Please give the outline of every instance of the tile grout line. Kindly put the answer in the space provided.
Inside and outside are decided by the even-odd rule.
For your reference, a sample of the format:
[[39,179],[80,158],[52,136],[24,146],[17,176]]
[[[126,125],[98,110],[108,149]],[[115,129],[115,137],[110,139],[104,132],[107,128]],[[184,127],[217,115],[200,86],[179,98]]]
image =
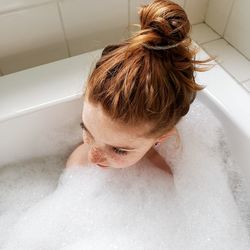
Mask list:
[[205,23],[209,28],[213,30],[213,32],[214,32],[220,36],[220,38],[212,40],[207,42],[201,43],[199,44],[203,44],[202,45],[207,43],[221,39],[222,39],[227,43],[240,54],[248,61],[250,62],[250,60],[245,56],[247,55],[245,55],[235,47],[229,42],[223,37],[225,36],[222,36],[219,34],[211,27],[206,23]]
[[219,37],[221,38],[217,38],[204,42],[198,44],[203,45],[205,45],[211,42],[215,42],[215,41],[223,39],[224,38]]
[[226,23],[223,31],[222,34],[223,38],[225,35],[225,33],[228,27],[228,24],[232,14],[233,8],[235,4],[235,0],[232,1],[234,2],[232,2],[230,10],[228,16],[226,20]]
[[210,4],[210,0],[208,0],[206,4],[206,12],[204,18],[204,22],[205,24],[205,20],[207,19],[209,4]]
[[59,7],[60,3],[58,1],[57,4],[57,8],[59,16],[59,18],[60,20],[63,33],[63,35],[65,42],[67,51],[68,57],[71,57],[70,49],[69,47],[69,43],[67,38],[64,24],[62,15],[60,5]]
[[206,26],[212,30],[215,34],[219,36],[219,38],[211,40],[212,41],[208,41],[201,44],[205,44],[205,43],[217,40],[224,38],[217,32],[209,25],[205,22],[203,22]]
[[200,25],[198,24],[203,24],[207,26],[209,28],[215,33],[220,37],[218,38],[217,38],[210,40],[200,43],[196,42],[200,45],[201,45],[211,42],[218,40],[222,38],[220,34],[219,34],[213,29],[204,21],[205,22],[200,22],[202,23],[192,25],[192,30],[193,28],[193,26]]
[[127,9],[128,13],[127,18],[128,16],[128,23],[127,21],[128,29],[128,35],[130,38],[131,34],[131,15],[130,11],[131,5],[131,0],[127,0],[128,2],[128,8]]
[[250,81],[250,77],[249,79],[241,81],[241,83],[245,83],[249,81]]
[[237,48],[223,37],[223,40],[227,41],[225,42],[227,43],[241,55],[250,63],[250,61],[247,57],[246,55],[245,55]]
[[[248,92],[249,92],[243,85],[243,83],[242,85],[243,81],[240,81],[237,79],[235,77],[232,73],[227,70],[228,69],[224,67],[219,61],[215,59],[216,63],[222,68],[223,68],[225,72],[229,74],[237,83],[239,85],[243,88]],[[214,56],[210,54],[204,47],[200,46],[209,56]],[[244,82],[247,81],[249,80],[244,80]]]

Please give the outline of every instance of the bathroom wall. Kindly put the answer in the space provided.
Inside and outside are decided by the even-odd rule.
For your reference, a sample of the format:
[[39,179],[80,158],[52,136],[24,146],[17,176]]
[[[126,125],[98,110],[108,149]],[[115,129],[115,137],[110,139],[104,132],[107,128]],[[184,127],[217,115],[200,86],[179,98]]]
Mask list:
[[209,0],[206,18],[205,19],[206,23],[218,33],[222,36],[231,44],[236,48],[250,60],[250,25],[249,27],[250,19],[249,11],[250,9],[250,0],[223,0],[219,1],[215,0]]
[[[192,33],[192,38],[209,54],[216,57],[218,63],[244,88],[250,93],[250,25],[249,27],[250,19],[249,11],[250,9],[250,0],[209,0],[207,7],[207,10],[204,23],[193,25]],[[226,83],[222,83],[226,88]]]
[[[4,75],[19,71],[24,69],[51,62],[76,55],[89,51],[101,48],[108,44],[117,42],[128,37],[133,28],[131,24],[138,23],[137,10],[140,5],[150,2],[145,0],[93,0],[89,1],[83,0],[0,0],[0,75]],[[175,0],[185,8],[193,24],[204,22],[205,19],[208,0]]]

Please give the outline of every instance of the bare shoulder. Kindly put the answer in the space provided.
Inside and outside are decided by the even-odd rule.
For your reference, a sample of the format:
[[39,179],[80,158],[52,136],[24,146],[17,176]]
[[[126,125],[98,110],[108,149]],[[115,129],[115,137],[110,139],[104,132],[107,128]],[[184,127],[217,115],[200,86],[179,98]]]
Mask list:
[[146,158],[148,158],[154,165],[155,166],[165,171],[172,176],[173,174],[173,173],[170,167],[162,156],[153,148],[151,148],[146,154]]
[[88,163],[87,150],[86,145],[84,144],[82,144],[76,148],[71,154],[68,159],[66,164],[66,168],[71,167],[77,165],[84,165]]

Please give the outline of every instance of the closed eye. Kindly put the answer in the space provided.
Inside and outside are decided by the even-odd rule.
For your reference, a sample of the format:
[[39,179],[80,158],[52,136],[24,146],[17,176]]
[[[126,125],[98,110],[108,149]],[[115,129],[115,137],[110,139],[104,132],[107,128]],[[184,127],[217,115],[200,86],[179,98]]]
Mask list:
[[126,155],[128,152],[115,147],[112,148],[114,152],[120,155]]
[[90,131],[88,130],[83,122],[81,122],[80,125],[81,128],[86,131],[91,135]]
[[[116,147],[111,146],[112,150],[117,154],[122,155],[127,155],[128,153],[128,151],[125,151],[120,149]],[[92,137],[92,136],[88,130],[85,126],[83,122],[81,122],[80,125],[80,127],[84,130]]]
[[81,121],[80,126],[82,129],[82,130],[86,131],[92,138],[92,135],[90,133],[87,129]]

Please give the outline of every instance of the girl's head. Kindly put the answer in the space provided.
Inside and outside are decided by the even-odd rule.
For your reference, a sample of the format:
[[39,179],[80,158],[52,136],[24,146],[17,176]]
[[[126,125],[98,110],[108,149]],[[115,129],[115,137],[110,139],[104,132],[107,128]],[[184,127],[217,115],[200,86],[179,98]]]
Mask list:
[[[190,104],[194,100],[197,91],[203,89],[195,82],[194,72],[198,70],[196,65],[204,62],[194,60],[196,52],[191,46],[191,41],[189,37],[190,24],[184,10],[178,5],[168,0],[155,0],[154,2],[141,8],[139,12],[141,25],[141,30],[131,38],[119,44],[106,47],[89,78],[84,95],[83,122],[88,131],[83,131],[86,136],[84,140],[89,146],[89,160],[95,163],[119,168],[130,166],[140,160],[155,143],[166,139],[178,121],[188,112]],[[130,152],[126,147],[133,148]]]

